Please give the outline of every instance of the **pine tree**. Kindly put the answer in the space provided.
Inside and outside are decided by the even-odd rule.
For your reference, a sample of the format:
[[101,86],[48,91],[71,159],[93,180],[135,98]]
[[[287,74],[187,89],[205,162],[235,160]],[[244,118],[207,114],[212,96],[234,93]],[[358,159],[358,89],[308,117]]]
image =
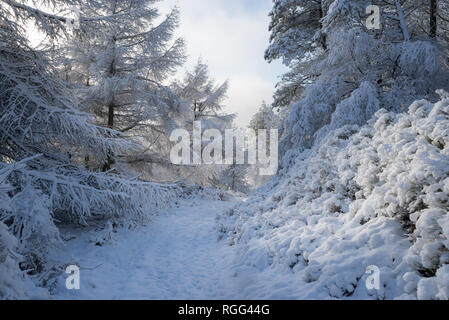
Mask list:
[[[89,155],[99,162],[105,162],[110,154],[124,154],[133,150],[135,146],[122,133],[94,124],[94,119],[80,110],[80,104],[70,88],[60,79],[58,73],[45,56],[46,52],[30,48],[23,26],[31,22],[49,37],[61,41],[61,35],[70,35],[66,22],[67,18],[45,12],[41,8],[27,5],[28,1],[16,1],[4,0],[0,6],[0,198],[0,274],[19,272],[17,268],[9,266],[15,263],[5,255],[5,248],[18,251],[24,258],[21,265],[31,274],[42,273],[53,268],[52,262],[48,260],[50,251],[61,243],[58,228],[55,222],[87,225],[92,218],[119,219],[135,222],[147,220],[149,208],[160,207],[176,194],[176,187],[153,185],[111,174],[88,171],[83,167],[85,155]],[[47,1],[46,8],[56,12],[58,7],[75,4],[75,1]],[[48,281],[51,272],[41,276],[42,281]],[[23,277],[19,274],[7,274],[10,278]],[[11,293],[0,292],[2,296],[8,297]],[[86,27],[82,21],[82,28]]]
[[[444,55],[435,40],[423,33],[411,32],[411,18],[414,8],[406,1],[368,1],[356,0],[348,1],[320,1],[324,13],[319,25],[315,24],[315,35],[311,38],[318,42],[311,47],[306,40],[303,44],[308,48],[319,48],[305,56],[299,44],[297,50],[299,59],[289,64],[291,71],[285,75],[275,96],[276,100],[274,106],[292,105],[290,115],[285,122],[284,138],[281,143],[281,149],[283,153],[294,147],[309,148],[329,131],[345,124],[363,124],[379,108],[396,111],[406,107],[415,100],[424,98],[436,100],[435,90],[441,87],[447,88],[449,83],[444,61]],[[378,30],[368,30],[365,23],[367,19],[366,9],[372,3],[382,8],[382,28]],[[307,8],[303,3],[298,2],[296,12],[301,12]],[[326,39],[326,45],[319,47],[319,39]],[[277,28],[281,28],[282,22],[286,19],[280,19]],[[302,30],[303,25],[297,24],[298,30]]]
[[237,192],[246,193],[249,191],[250,187],[249,183],[247,181],[248,166],[243,164],[234,164],[229,166],[219,173],[219,180],[222,187],[229,190]]
[[230,114],[226,114],[222,111],[224,107],[223,103],[229,86],[227,81],[217,85],[210,77],[208,67],[200,58],[192,71],[187,71],[182,81],[175,81],[172,85],[173,90],[182,101],[187,104],[189,109],[188,118],[184,120],[192,124],[193,121],[201,121],[204,126],[212,128],[221,129],[228,127],[232,122],[234,115]]
[[273,105],[278,108],[286,107],[300,98],[305,86],[314,79],[313,75],[307,73],[303,66],[321,52],[327,48],[327,39],[325,33],[321,33],[322,24],[321,20],[325,11],[326,1],[320,0],[273,0],[273,8],[270,13],[271,21],[269,28],[271,33],[270,44],[265,53],[265,59],[270,63],[275,60],[282,59],[283,63],[292,70],[283,75],[282,80],[277,86],[274,96],[275,100]]
[[268,105],[264,100],[261,106],[256,114],[254,114],[249,124],[249,128],[255,130],[255,131],[263,129],[267,130],[274,129],[278,129],[281,124],[281,120],[279,115],[274,112],[272,107]]
[[[259,145],[257,141],[259,134],[262,130],[267,133],[265,152],[271,153],[270,144],[271,139],[270,137],[271,131],[269,130],[275,129],[280,130],[282,125],[282,118],[283,114],[275,113],[272,106],[268,105],[264,100],[261,106],[256,114],[254,114],[249,124],[248,128],[254,131],[256,136],[256,140],[252,142],[254,145],[250,146],[253,148],[258,149]],[[264,176],[260,175],[260,169],[265,166],[261,164],[258,163],[249,165],[246,172],[248,181],[250,181],[251,185],[257,188],[267,183],[272,177],[270,176]]]
[[[188,70],[181,80],[174,81],[171,85],[172,90],[182,102],[186,111],[174,117],[173,120],[178,123],[179,127],[188,131],[193,138],[194,122],[201,123],[202,134],[209,129],[213,129],[218,130],[224,134],[224,130],[231,128],[235,115],[224,112],[224,102],[228,88],[228,81],[217,84],[210,75],[208,66],[200,58],[192,70]],[[220,186],[220,173],[225,167],[221,165],[208,165],[203,164],[172,168],[176,176],[180,177],[184,177],[184,182],[189,182],[207,186]],[[193,155],[193,144],[191,144],[191,152]],[[203,143],[202,150],[206,147]]]
[[270,45],[265,53],[265,59],[270,62],[277,59],[282,59],[285,65],[290,65],[296,61],[300,61],[320,47],[326,48],[326,40],[324,36],[318,38],[314,37],[316,33],[321,27],[320,19],[323,18],[323,6],[325,1],[317,0],[273,0],[273,8],[270,14],[271,22],[268,30],[271,32]]
[[[81,16],[88,21],[95,19],[95,23],[91,22],[89,32],[85,33],[79,32],[64,51],[69,53],[70,58],[65,60],[63,64],[73,66],[69,76],[78,84],[79,94],[87,112],[95,114],[100,125],[143,139],[145,148],[150,148],[157,155],[153,143],[161,134],[165,135],[176,126],[170,119],[182,111],[181,106],[177,98],[164,83],[184,61],[184,41],[180,38],[174,40],[174,32],[178,24],[179,10],[175,7],[160,24],[155,24],[160,15],[154,6],[155,0],[114,0],[112,1],[93,1],[83,2],[81,9]],[[109,171],[116,155],[111,154],[103,169]]]

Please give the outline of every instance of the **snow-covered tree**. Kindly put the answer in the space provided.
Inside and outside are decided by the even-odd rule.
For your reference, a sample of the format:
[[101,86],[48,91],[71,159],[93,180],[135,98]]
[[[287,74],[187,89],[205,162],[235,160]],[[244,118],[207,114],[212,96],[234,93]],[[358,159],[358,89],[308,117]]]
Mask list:
[[[0,221],[0,299],[17,299],[23,297],[26,291],[24,287],[24,281],[21,275],[21,271],[19,268],[19,262],[17,250],[18,243],[17,242],[17,238],[13,236],[8,228],[4,223]],[[11,186],[1,181],[0,186],[0,216],[1,218],[1,213],[10,210],[11,200],[8,194],[9,191],[13,190]],[[1,179],[3,169],[0,173],[0,177]]]
[[263,101],[261,106],[257,112],[253,116],[249,124],[249,128],[255,130],[255,131],[263,129],[269,130],[272,129],[278,129],[281,125],[281,120],[280,115],[274,112],[272,107]]
[[[281,269],[290,270],[284,274],[286,283],[291,282],[289,294],[299,288],[294,297],[318,298],[448,299],[448,240],[447,148],[448,94],[443,90],[434,90],[448,87],[447,44],[438,30],[444,29],[441,1],[384,0],[380,1],[324,0],[322,4],[323,14],[311,38],[303,42],[306,46],[312,40],[317,42],[305,48],[317,48],[304,55],[302,47],[293,42],[278,50],[290,58],[288,65],[291,69],[275,96],[275,107],[291,105],[291,111],[284,123],[284,138],[281,146],[285,154],[280,174],[257,192],[244,204],[219,218],[220,227],[233,245],[239,245],[247,262],[269,274],[278,275]],[[365,285],[365,268],[370,265],[379,266],[384,277],[379,290],[369,290]],[[367,7],[373,4],[381,7],[381,29],[371,31],[366,27]],[[308,8],[299,0],[292,15]],[[275,8],[295,1],[275,1]],[[298,33],[306,29],[298,23]],[[295,28],[295,24],[289,24],[283,29]],[[325,46],[320,46],[320,39],[325,39]],[[271,294],[269,288],[262,296]],[[299,53],[295,61],[294,49]],[[274,36],[272,46],[278,41]]]
[[[150,162],[157,155],[158,137],[162,134],[167,135],[175,126],[171,119],[184,111],[177,98],[164,83],[184,61],[184,41],[180,38],[174,40],[174,33],[178,24],[179,10],[175,8],[158,24],[159,15],[154,0],[114,0],[112,1],[84,1],[80,10],[82,18],[90,22],[89,29],[85,32],[77,32],[64,51],[70,57],[63,60],[63,64],[70,65],[69,77],[78,85],[80,97],[85,111],[95,114],[99,124],[124,133],[141,138],[148,155],[140,158]],[[115,160],[112,154],[104,166],[105,171],[109,169]]]
[[[363,124],[378,108],[385,108],[389,110],[405,108],[413,101],[421,98],[436,99],[434,91],[440,87],[448,88],[449,84],[444,54],[435,41],[423,34],[411,34],[407,21],[411,10],[400,1],[388,1],[336,0],[320,2],[324,13],[319,26],[315,30],[316,50],[305,58],[300,58],[290,64],[291,70],[287,75],[276,98],[275,106],[292,104],[291,111],[285,122],[284,138],[281,143],[281,149],[283,153],[294,147],[309,148],[323,133],[344,124]],[[381,30],[370,30],[366,28],[367,15],[366,10],[370,4],[378,4],[382,10]],[[326,46],[320,48],[318,39],[326,39]],[[302,12],[304,4],[298,3],[297,11]],[[304,54],[298,49],[298,58]]]
[[208,67],[200,58],[192,71],[187,71],[182,81],[175,81],[172,85],[173,90],[182,101],[188,105],[189,111],[189,115],[187,119],[188,125],[192,126],[193,121],[201,121],[203,126],[211,128],[221,129],[229,127],[235,115],[223,113],[224,106],[223,101],[225,100],[228,88],[228,80],[222,83],[217,85],[214,80],[210,78]]
[[438,44],[440,49],[445,52],[446,58],[442,61],[449,65],[449,59],[447,59],[449,52],[449,4],[447,1],[437,0],[410,0],[404,3],[407,25],[411,33],[412,37],[419,35],[433,39]]
[[270,45],[265,52],[265,59],[269,62],[282,58],[283,63],[293,69],[282,76],[282,81],[277,85],[277,89],[274,94],[274,106],[278,108],[286,107],[293,102],[299,99],[303,91],[305,84],[310,83],[311,77],[303,70],[303,65],[319,52],[327,47],[325,35],[318,34],[319,39],[316,37],[322,25],[321,21],[324,13],[324,1],[318,0],[309,1],[299,0],[291,0],[285,1],[273,0],[273,8],[270,14],[271,19],[269,30],[271,32]]
[[[248,128],[254,131],[256,140],[249,142],[255,145],[250,146],[256,150],[259,149],[258,139],[260,130],[264,130],[263,132],[267,134],[266,140],[266,144],[264,152],[268,152],[271,153],[270,144],[271,139],[270,134],[272,129],[281,130],[282,124],[282,118],[283,114],[274,112],[273,107],[269,105],[263,100],[262,104],[257,113],[253,115]],[[260,175],[260,169],[266,166],[257,162],[258,163],[249,165],[246,173],[247,178],[253,187],[259,187],[267,183],[271,178],[271,176],[264,176]],[[280,111],[284,112],[285,108]]]
[[[282,290],[299,299],[347,299],[449,299],[449,213],[449,94],[439,90],[441,97],[437,103],[421,100],[413,103],[406,112],[397,113],[380,110],[362,126],[347,125],[332,131],[311,149],[298,152],[290,164],[264,188],[253,195],[241,206],[219,216],[219,227],[231,243],[239,248],[245,262],[256,266],[264,273],[283,278],[286,284]],[[380,290],[369,290],[366,285],[366,267],[376,265],[382,272]],[[264,288],[261,298],[270,298],[277,282]]]
[[[17,268],[11,266],[13,262],[5,253],[5,248],[16,249],[24,258],[20,266],[30,274],[36,274],[51,269],[52,262],[48,260],[50,251],[61,243],[57,222],[87,225],[91,218],[118,219],[137,222],[147,219],[149,212],[168,203],[169,198],[177,194],[177,187],[148,184],[135,180],[129,180],[117,175],[89,171],[83,167],[86,154],[103,164],[111,154],[125,154],[134,150],[135,146],[122,133],[96,125],[93,118],[82,111],[77,98],[45,57],[45,53],[28,47],[24,26],[34,20],[34,25],[48,36],[58,40],[64,34],[70,35],[66,23],[67,18],[43,11],[47,8],[56,13],[58,8],[77,3],[74,1],[46,1],[40,8],[35,1],[31,7],[27,1],[16,1],[4,0],[0,6],[0,197],[0,271],[2,275]],[[16,293],[0,292],[6,297]],[[15,244],[7,232],[16,239]],[[80,28],[85,27],[83,20]]]
[[324,35],[318,39],[315,37],[316,33],[321,27],[321,22],[324,12],[324,1],[320,0],[273,0],[273,8],[270,14],[271,20],[269,30],[271,32],[270,45],[265,53],[265,59],[270,62],[277,59],[282,59],[284,64],[287,65],[303,59],[320,47],[325,48],[327,47]]
[[[177,123],[179,127],[188,131],[192,139],[191,147],[191,155],[194,151],[193,144],[194,123],[201,124],[201,135],[208,129],[218,130],[224,134],[224,130],[231,128],[235,115],[226,113],[224,103],[228,88],[228,81],[218,84],[213,80],[209,73],[209,68],[200,58],[192,70],[187,70],[184,76],[181,80],[174,80],[170,87],[175,94],[180,100],[184,107],[185,112],[173,116],[172,120]],[[217,164],[210,165],[206,164],[196,164],[188,166],[172,166],[169,173],[186,182],[194,183],[207,186],[220,186],[219,175],[224,166]],[[201,150],[203,150],[209,142],[204,141]],[[168,141],[167,145],[172,147],[173,143]],[[166,156],[168,158],[170,150]]]
[[242,164],[235,164],[228,166],[223,170],[219,174],[219,182],[222,187],[229,190],[237,192],[245,193],[249,192],[250,186],[247,180],[248,165]]

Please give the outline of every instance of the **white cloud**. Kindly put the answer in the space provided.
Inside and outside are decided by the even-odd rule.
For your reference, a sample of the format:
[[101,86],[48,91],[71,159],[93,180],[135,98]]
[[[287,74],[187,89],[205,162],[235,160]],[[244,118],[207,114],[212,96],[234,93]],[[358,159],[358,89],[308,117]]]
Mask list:
[[283,69],[280,63],[268,64],[264,59],[264,52],[268,44],[269,34],[268,29],[269,19],[268,14],[272,4],[271,0],[168,0],[161,3],[163,13],[176,4],[181,8],[181,24],[178,32],[187,42],[187,51],[189,55],[187,67],[193,66],[199,57],[209,64],[210,73],[218,81],[230,80],[230,89],[228,93],[227,110],[231,112],[238,112],[237,125],[246,126],[254,113],[258,110],[262,100],[271,102],[275,84]]
[[238,114],[237,124],[240,126],[246,126],[250,121],[254,113],[257,111],[261,104],[262,100],[268,101],[272,101],[273,83],[270,82],[257,75],[252,75],[238,74],[230,77],[230,87],[228,92],[227,109],[230,112]]
[[[230,79],[230,88],[227,101],[225,103],[229,112],[238,113],[237,125],[246,126],[254,113],[258,110],[263,100],[271,102],[275,84],[278,80],[278,76],[284,72],[283,66],[279,63],[268,64],[264,59],[264,52],[269,42],[269,34],[268,30],[269,20],[268,14],[271,9],[272,0],[163,0],[158,5],[163,14],[168,13],[173,6],[178,5],[181,11],[181,23],[178,32],[187,42],[187,51],[189,58],[186,67],[191,68],[200,57],[209,64],[210,75],[220,82]],[[37,45],[44,38],[31,29],[33,44]]]

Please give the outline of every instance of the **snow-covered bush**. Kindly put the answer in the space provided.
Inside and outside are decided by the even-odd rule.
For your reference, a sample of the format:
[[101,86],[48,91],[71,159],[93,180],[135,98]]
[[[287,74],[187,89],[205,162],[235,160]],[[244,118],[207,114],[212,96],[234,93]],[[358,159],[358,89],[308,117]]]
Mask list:
[[[38,291],[30,280],[26,278],[24,272],[19,268],[19,263],[23,262],[24,257],[19,254],[20,244],[16,237],[10,232],[10,228],[2,222],[0,220],[0,299],[17,299],[36,295],[45,298],[45,293],[41,292],[37,294]],[[0,166],[0,217],[15,209],[14,202],[8,193],[14,190],[11,186],[4,182],[6,170],[4,166]],[[35,242],[35,246],[40,244]]]
[[[424,100],[412,103],[408,113],[395,114],[382,109],[363,127],[351,124],[332,131],[311,149],[291,151],[285,156],[289,159],[280,176],[249,199],[247,203],[230,211],[219,219],[220,228],[227,236],[229,242],[236,245],[245,263],[262,271],[272,273],[276,283],[288,281],[287,292],[276,287],[258,291],[260,297],[329,298],[342,298],[346,297],[388,299],[397,298],[449,299],[449,249],[449,98],[446,93],[440,92],[442,99],[436,105]],[[379,266],[381,274],[381,286],[379,290],[367,290],[365,269],[372,265]]]
[[24,296],[26,291],[24,287],[23,280],[21,277],[21,270],[19,269],[18,260],[13,254],[16,249],[17,241],[15,237],[10,234],[7,227],[0,221],[0,299],[16,299]]
[[[18,259],[14,255],[17,245],[17,239],[11,235],[7,227],[4,223],[0,222],[0,299],[15,299],[24,296],[25,292],[20,276],[21,272],[18,265]],[[4,183],[0,183],[0,214],[6,210],[10,210],[10,199],[7,192],[11,190],[11,187]]]

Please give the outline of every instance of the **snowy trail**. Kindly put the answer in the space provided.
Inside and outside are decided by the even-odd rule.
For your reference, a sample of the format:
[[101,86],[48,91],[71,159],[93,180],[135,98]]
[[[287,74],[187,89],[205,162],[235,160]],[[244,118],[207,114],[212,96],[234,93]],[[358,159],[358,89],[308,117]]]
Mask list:
[[76,261],[81,267],[81,288],[77,291],[70,291],[65,288],[65,280],[61,281],[55,298],[60,299],[212,299],[238,299],[240,290],[237,280],[233,275],[234,249],[217,240],[217,234],[215,226],[215,217],[217,213],[227,209],[236,203],[231,202],[209,201],[198,201],[193,207],[185,203],[180,207],[172,209],[168,213],[155,217],[147,227],[138,230],[122,231],[114,235],[114,243],[101,246],[96,246],[85,238],[69,241],[63,259],[67,261]]

